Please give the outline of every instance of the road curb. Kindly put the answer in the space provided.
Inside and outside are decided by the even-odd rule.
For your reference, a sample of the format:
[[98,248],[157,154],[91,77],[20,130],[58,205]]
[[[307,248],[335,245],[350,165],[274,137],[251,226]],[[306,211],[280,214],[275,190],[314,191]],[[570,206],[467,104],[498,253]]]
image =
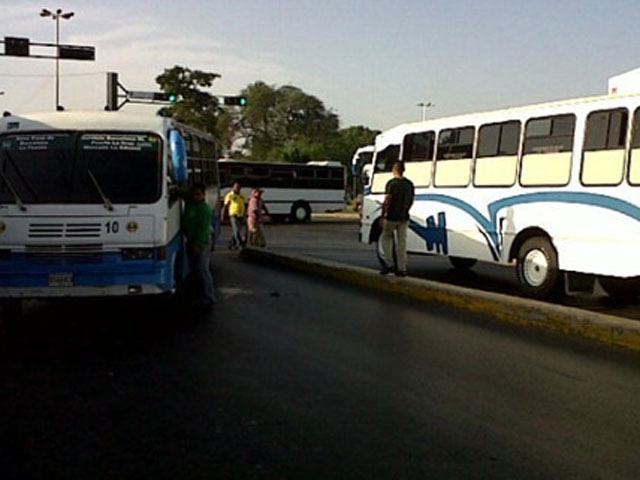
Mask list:
[[491,292],[482,291],[433,281],[408,277],[382,276],[375,270],[312,257],[279,253],[268,250],[253,248],[246,248],[240,253],[243,259],[267,263],[344,282],[373,290],[407,297],[430,303],[445,305],[462,310],[489,315],[502,321],[518,325],[546,329],[593,340],[609,345],[640,351],[640,322],[599,313]]

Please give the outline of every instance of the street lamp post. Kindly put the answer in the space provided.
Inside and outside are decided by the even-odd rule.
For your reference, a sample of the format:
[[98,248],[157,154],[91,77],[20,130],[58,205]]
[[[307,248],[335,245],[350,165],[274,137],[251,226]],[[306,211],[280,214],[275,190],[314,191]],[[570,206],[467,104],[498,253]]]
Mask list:
[[59,100],[59,58],[60,54],[59,47],[59,24],[60,18],[67,20],[74,16],[74,12],[63,12],[62,9],[57,9],[55,13],[43,8],[39,15],[42,17],[51,17],[56,23],[56,53],[55,76],[55,107],[57,111],[60,107]]
[[421,102],[416,105],[417,106],[422,108],[422,121],[426,121],[426,114],[427,108],[435,107],[435,104],[428,102],[424,101],[426,102]]

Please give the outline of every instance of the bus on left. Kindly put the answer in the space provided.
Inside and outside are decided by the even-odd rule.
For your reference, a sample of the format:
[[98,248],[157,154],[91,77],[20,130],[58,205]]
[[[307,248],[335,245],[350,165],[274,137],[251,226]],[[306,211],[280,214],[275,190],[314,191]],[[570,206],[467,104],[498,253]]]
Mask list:
[[139,116],[116,112],[56,112],[21,116],[8,116],[0,119],[0,298],[7,311],[19,313],[23,299],[67,297],[154,295],[175,292],[188,273],[184,241],[180,232],[180,221],[183,205],[179,193],[186,186],[201,183],[207,185],[207,199],[214,211],[212,231],[215,240],[219,227],[220,200],[216,145],[211,136],[159,116]]

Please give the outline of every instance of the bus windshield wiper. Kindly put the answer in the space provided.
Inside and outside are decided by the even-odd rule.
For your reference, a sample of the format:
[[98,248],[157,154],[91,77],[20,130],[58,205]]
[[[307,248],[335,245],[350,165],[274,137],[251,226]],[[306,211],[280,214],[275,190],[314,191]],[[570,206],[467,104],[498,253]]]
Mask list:
[[[5,157],[13,168],[14,169],[18,179],[21,181],[28,191],[34,198],[38,202],[38,196],[30,184],[22,173],[17,164],[13,158],[6,149],[3,153]],[[12,194],[17,198],[18,197],[17,193],[14,188],[10,186],[10,190],[12,190]],[[3,178],[7,184],[7,186],[11,185],[11,182],[6,178],[3,172]]]
[[114,209],[113,205],[109,198],[106,196],[97,179],[89,167],[87,171],[92,182],[99,194],[102,200],[104,205],[109,211],[113,211]]
[[27,208],[15,189],[8,176],[4,172],[0,172],[0,175],[11,192],[15,200],[21,211],[26,211]]

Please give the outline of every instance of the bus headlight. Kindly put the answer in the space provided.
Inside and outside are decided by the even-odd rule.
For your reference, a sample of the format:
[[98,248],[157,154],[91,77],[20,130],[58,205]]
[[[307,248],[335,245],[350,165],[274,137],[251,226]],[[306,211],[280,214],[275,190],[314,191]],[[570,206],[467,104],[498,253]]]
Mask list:
[[137,232],[139,227],[138,223],[134,221],[131,221],[127,223],[126,228],[129,233],[133,233]]

